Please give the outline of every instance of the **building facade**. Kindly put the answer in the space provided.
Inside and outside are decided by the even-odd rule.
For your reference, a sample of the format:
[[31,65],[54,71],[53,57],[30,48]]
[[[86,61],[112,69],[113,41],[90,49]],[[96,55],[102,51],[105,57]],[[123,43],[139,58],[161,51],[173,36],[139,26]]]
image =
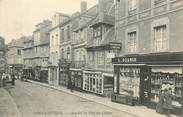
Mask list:
[[50,30],[50,53],[49,66],[49,70],[48,74],[49,78],[48,77],[49,84],[55,85],[59,85],[59,60],[61,56],[60,53],[60,48],[61,40],[62,34],[61,36],[62,31],[64,32],[62,29],[61,31],[60,25],[61,25],[67,20],[71,17],[70,16],[62,13],[55,13],[53,17],[52,18],[52,26]]
[[50,43],[49,36],[49,31],[51,28],[51,21],[47,20],[44,20],[44,21],[36,25],[36,29],[33,33],[34,45],[34,57],[33,64],[35,75],[35,80],[38,80],[44,82],[48,82],[48,66],[49,54],[50,46],[49,48]]
[[4,38],[0,36],[0,72],[2,76],[2,73],[6,71],[6,52],[5,39]]
[[59,85],[67,86],[69,81],[69,64],[71,63],[73,55],[72,50],[72,44],[71,46],[72,38],[72,22],[71,18],[65,21],[60,25],[61,33],[61,39],[59,47],[60,51],[58,52],[60,52],[59,56],[60,54],[59,65]]
[[[7,66],[6,59],[6,50],[5,39],[4,38],[0,36],[0,76],[1,78],[3,74],[6,70],[6,64]],[[0,88],[2,84],[2,80],[0,80]]]
[[[124,95],[128,97],[129,96],[131,100],[135,99],[139,103],[143,103],[154,104],[158,103],[160,90],[167,88],[171,88],[173,93],[175,92],[176,99],[173,104],[175,108],[181,108],[182,92],[181,88],[182,74],[182,60],[178,59],[180,57],[181,59],[181,53],[183,50],[182,44],[183,42],[182,35],[183,25],[182,21],[183,15],[183,0],[150,0],[146,1],[142,0],[116,0],[115,5],[115,32],[117,40],[121,40],[122,49],[119,55],[124,57],[121,57],[121,61],[117,62],[117,58],[113,60],[114,64],[115,74],[116,75],[113,100],[121,103],[131,102],[128,100],[124,101]],[[135,56],[133,55],[138,54]]]
[[94,6],[89,9],[87,9],[87,3],[85,2],[81,2],[81,9],[80,13],[77,13],[73,14],[72,23],[72,46],[73,54],[72,61],[70,65],[70,77],[73,82],[73,85],[75,89],[77,89],[82,90],[83,88],[83,68],[86,67],[87,52],[85,46],[86,48],[87,41],[89,36],[92,35],[92,31],[90,30],[89,25],[92,20],[92,19],[96,17],[97,11],[98,10],[97,5]]
[[22,52],[24,40],[27,37],[22,37],[19,39],[13,40],[9,43],[8,43],[7,47],[8,47],[6,55],[7,58],[8,70],[9,73],[13,73],[18,74],[22,72],[23,68],[23,56]]
[[33,64],[34,60],[33,62],[34,58],[34,41],[32,36],[29,37],[24,40],[24,48],[22,49],[23,51],[23,66],[24,64],[23,69],[23,73],[27,75],[30,79],[34,78],[35,76],[33,68]]
[[87,42],[86,48],[87,52],[87,64],[83,71],[83,90],[85,90],[91,92],[108,97],[112,94],[113,90],[113,80],[114,82],[113,73],[112,58],[116,56],[114,55],[118,53],[121,48],[121,44],[119,43],[115,40],[114,31],[114,4],[113,0],[99,0],[98,9],[98,14],[93,20],[90,25],[90,29],[92,30],[92,34],[90,38]]

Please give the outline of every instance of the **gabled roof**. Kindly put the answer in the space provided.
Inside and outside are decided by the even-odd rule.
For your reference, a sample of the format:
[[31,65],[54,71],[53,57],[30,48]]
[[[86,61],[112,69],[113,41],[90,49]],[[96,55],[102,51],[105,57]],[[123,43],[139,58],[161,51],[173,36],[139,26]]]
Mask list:
[[98,12],[98,5],[96,5],[94,6],[81,14],[79,14],[75,17],[73,17],[73,28],[72,26],[73,31],[76,31],[81,29],[89,25],[91,21],[95,18],[96,18],[96,16]]
[[113,16],[105,14],[102,15],[104,16],[99,16],[99,15],[95,18],[91,24],[91,26],[94,26],[98,24],[105,24],[114,25],[115,21],[115,18]]

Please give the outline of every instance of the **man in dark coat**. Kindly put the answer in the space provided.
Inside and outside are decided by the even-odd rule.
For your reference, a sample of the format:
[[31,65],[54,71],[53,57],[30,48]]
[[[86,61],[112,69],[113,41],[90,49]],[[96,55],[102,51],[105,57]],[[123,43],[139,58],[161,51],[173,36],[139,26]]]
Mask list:
[[160,92],[159,101],[156,107],[156,112],[161,113],[159,114],[163,114],[163,110],[164,96],[164,91],[162,89]]
[[168,89],[170,90],[165,89],[164,98],[164,100],[163,107],[167,115],[167,117],[170,117],[170,112],[173,108],[172,103],[172,99],[175,97],[172,95],[171,88]]
[[12,85],[15,85],[15,75],[13,74],[11,75],[12,79]]

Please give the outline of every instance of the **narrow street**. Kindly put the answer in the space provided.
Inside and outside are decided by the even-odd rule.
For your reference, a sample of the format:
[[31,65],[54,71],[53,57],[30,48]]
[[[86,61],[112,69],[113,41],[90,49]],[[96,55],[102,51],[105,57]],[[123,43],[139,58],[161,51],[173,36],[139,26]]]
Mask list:
[[121,117],[123,114],[123,117],[132,117],[134,116],[127,113],[112,109],[112,108],[104,106],[88,100],[72,95],[56,90],[50,88],[42,87],[42,86],[27,82],[17,81],[16,82],[16,86],[13,88],[6,88],[6,89],[12,97],[14,101],[15,102],[21,116],[22,117],[49,117],[51,116],[56,117],[54,116],[63,117]]

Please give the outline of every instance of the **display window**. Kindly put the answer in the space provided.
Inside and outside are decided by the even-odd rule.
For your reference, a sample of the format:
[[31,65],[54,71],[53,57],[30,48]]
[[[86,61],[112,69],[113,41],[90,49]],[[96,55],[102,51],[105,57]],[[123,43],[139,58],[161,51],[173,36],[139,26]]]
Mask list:
[[182,78],[182,74],[178,73],[170,73],[156,72],[152,72],[151,75],[151,101],[155,102],[159,102],[159,99],[161,92],[165,90],[166,88],[167,90],[171,89],[172,94],[174,97],[173,101],[173,105],[176,106],[181,107],[181,103],[182,97],[181,98],[182,88],[181,90],[182,86],[181,82]]
[[119,93],[125,95],[132,96],[138,98],[139,98],[139,94],[140,80],[140,68],[134,68],[127,67],[123,68],[120,68],[119,81]]

